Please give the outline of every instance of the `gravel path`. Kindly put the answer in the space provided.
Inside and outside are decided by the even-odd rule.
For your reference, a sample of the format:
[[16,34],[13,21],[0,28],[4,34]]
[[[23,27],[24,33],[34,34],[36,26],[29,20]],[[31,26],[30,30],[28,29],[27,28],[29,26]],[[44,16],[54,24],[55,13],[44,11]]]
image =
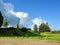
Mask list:
[[0,39],[0,45],[60,45],[60,42],[49,41],[45,40],[32,40],[28,39],[30,40],[25,39],[21,40],[17,39]]

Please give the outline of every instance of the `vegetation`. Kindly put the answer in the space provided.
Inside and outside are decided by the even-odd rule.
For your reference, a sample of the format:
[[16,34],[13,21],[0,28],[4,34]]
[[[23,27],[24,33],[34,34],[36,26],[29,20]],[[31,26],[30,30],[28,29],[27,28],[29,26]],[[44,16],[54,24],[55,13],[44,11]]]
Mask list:
[[39,27],[39,32],[50,32],[50,28],[47,22],[46,24],[44,23],[42,23]]
[[60,40],[60,33],[58,34],[55,33],[54,35],[52,32],[43,32],[45,33],[41,33],[42,37],[41,39],[50,40]]
[[[11,27],[9,28],[0,28],[0,37],[9,37],[14,38],[15,37],[24,39],[23,38],[31,39],[35,39],[46,40],[60,40],[60,33],[54,32],[56,33],[50,32],[44,32],[39,34],[30,30],[27,31],[26,29],[28,28],[25,28],[19,29]],[[24,31],[24,29],[25,29],[25,30]]]
[[1,11],[0,12],[0,28],[3,23],[3,17]]
[[33,28],[34,30],[34,32],[37,32],[37,25],[35,23]]
[[[60,31],[51,31],[49,26],[48,23],[44,24],[46,23],[42,23],[39,27],[39,33],[37,33],[37,25],[35,23],[34,27],[34,31],[33,31],[29,28],[27,29],[26,27],[20,28],[19,29],[19,24],[18,26],[19,22],[18,20],[17,28],[12,27],[8,28],[1,28],[0,29],[0,37],[5,37],[3,36],[7,37],[5,36],[11,37],[15,37],[13,36],[18,37],[20,37],[18,38],[23,37],[35,39],[41,39],[54,40],[60,40]],[[2,26],[7,26],[8,24],[7,20],[4,20],[3,22],[3,17],[0,11],[0,27],[1,27],[2,23],[4,25]]]
[[[17,37],[18,39],[24,39],[24,38],[27,38],[27,39],[34,39],[35,40],[35,39],[40,39],[40,40],[59,40],[60,41],[60,33],[59,34],[54,34],[52,32],[45,32],[40,34],[40,35],[38,33],[36,33],[29,30],[27,33],[26,32],[23,32],[21,30],[18,30],[18,31],[17,30],[12,30],[10,29],[9,31],[7,30],[6,31],[3,31],[2,30],[0,31],[0,38],[2,37],[2,38],[5,37],[5,38],[14,38]],[[2,36],[1,36],[1,31],[2,31]],[[17,32],[19,32],[18,34]],[[16,31],[17,31],[17,32]],[[6,32],[6,33],[5,33]],[[8,34],[8,35],[7,34]],[[19,34],[19,35],[18,35]]]
[[27,36],[28,37],[32,36],[36,36],[40,35],[36,33],[26,29],[26,28],[19,29],[11,27],[9,28],[0,28],[0,36],[24,36],[22,37]]
[[2,26],[3,25],[5,28],[8,24],[8,23],[6,19],[4,19],[3,22]]
[[60,30],[56,31],[51,31],[53,35],[54,34],[60,34]]
[[20,30],[23,32],[28,32],[27,28],[24,27]]

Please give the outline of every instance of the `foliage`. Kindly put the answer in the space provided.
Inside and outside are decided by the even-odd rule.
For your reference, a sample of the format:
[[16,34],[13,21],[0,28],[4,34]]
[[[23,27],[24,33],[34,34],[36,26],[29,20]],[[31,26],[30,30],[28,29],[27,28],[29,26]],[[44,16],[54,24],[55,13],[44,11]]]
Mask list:
[[1,11],[0,12],[0,28],[2,26],[3,22],[3,17]]
[[19,29],[11,27],[9,28],[0,28],[0,36],[37,36],[39,35],[34,32],[32,32],[29,30],[28,32],[26,28]]
[[39,34],[35,32],[29,30],[28,32],[22,32],[22,30],[20,29],[17,30],[17,28],[9,27],[11,28],[0,28],[0,37],[7,37],[11,38],[9,37],[13,38],[17,37],[19,40],[22,36],[22,39],[26,38],[27,40],[27,38],[30,39],[34,39],[47,40],[60,40],[60,34],[53,34],[50,32],[46,32]]
[[60,30],[56,30],[58,31],[51,31],[52,34],[56,34],[60,33]]
[[0,28],[0,36],[24,36],[26,34],[24,33],[19,29],[11,27],[9,28]]
[[8,24],[7,20],[4,20],[3,22],[3,26],[6,27]]
[[39,27],[39,32],[50,32],[50,26],[49,28],[48,24],[42,23]]
[[34,32],[37,32],[37,25],[35,23],[33,28],[34,30]]
[[20,19],[19,19],[16,27],[18,30],[19,26],[19,23]]
[[27,28],[24,27],[20,30],[23,32],[28,32]]

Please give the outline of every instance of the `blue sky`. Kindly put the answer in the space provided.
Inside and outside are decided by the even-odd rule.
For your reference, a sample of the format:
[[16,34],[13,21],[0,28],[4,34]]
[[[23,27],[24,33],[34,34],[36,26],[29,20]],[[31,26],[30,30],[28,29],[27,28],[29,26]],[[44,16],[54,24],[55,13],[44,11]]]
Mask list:
[[[31,20],[35,18],[39,18],[40,17],[44,20],[45,20],[51,24],[51,26],[52,24],[55,29],[60,29],[60,20],[59,22],[60,16],[60,0],[2,0],[7,3],[12,3],[14,6],[14,11],[17,12],[18,11],[23,12],[27,12],[28,13]],[[34,23],[30,22],[30,26]]]

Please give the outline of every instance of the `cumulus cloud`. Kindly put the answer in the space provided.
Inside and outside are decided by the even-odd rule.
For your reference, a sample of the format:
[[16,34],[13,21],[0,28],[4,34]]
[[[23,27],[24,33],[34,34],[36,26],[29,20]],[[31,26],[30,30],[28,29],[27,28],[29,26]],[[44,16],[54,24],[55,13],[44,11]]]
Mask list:
[[[18,11],[18,12],[16,12],[14,11],[14,5],[10,3],[4,3],[3,0],[0,0],[0,4],[1,6],[0,6],[0,10],[1,11],[4,18],[6,18],[10,26],[11,25],[11,26],[16,26],[18,22],[19,21],[19,26],[22,26],[22,27],[27,27],[28,24],[30,19],[29,19],[29,14],[25,12],[20,12]],[[20,20],[20,21],[19,21]]]
[[14,9],[14,8],[13,4],[9,3],[4,3],[4,9],[7,11],[13,11]]
[[20,28],[22,26],[23,27],[27,27],[29,22],[30,22],[29,15],[28,13],[20,12],[15,12],[11,11],[12,15],[13,14],[20,19],[20,24],[19,22]]
[[39,25],[42,23],[46,23],[45,19],[44,21],[41,17],[37,18],[36,18],[32,20],[33,24],[31,27],[32,31],[33,29],[34,24],[36,24],[38,27],[39,29]]
[[36,24],[38,26],[42,23],[46,23],[46,21],[40,18],[36,18],[32,20],[34,24]]
[[0,10],[2,13],[4,17],[4,10],[5,12],[4,5],[4,4],[2,0],[0,0]]

